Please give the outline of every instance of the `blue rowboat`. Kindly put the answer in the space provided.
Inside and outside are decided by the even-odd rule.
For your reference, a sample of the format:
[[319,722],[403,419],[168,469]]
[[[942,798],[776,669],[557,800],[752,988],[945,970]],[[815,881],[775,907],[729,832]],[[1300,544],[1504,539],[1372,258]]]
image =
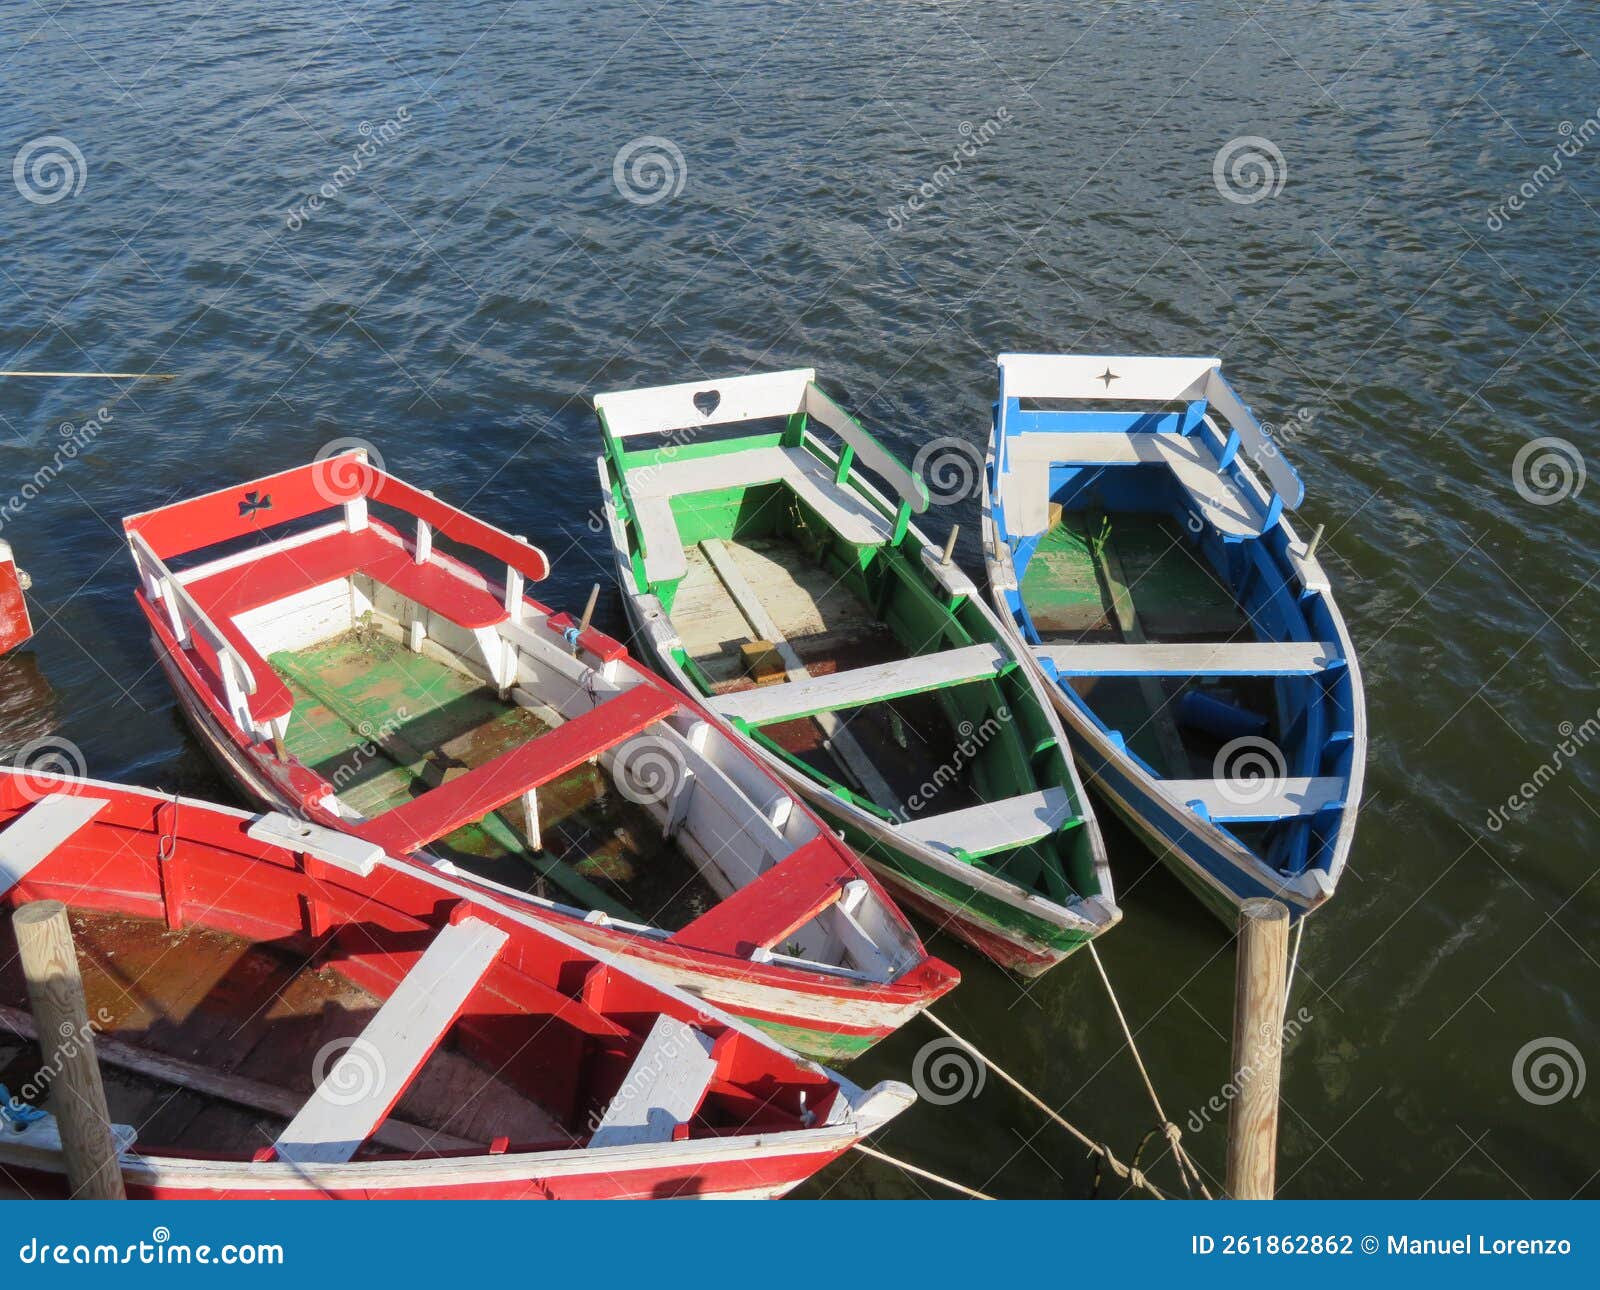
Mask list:
[[1048,685],[1087,781],[1168,867],[1230,926],[1243,899],[1264,896],[1284,901],[1297,921],[1334,894],[1354,836],[1366,756],[1365,704],[1357,661],[1312,538],[1304,541],[1287,520],[1305,490],[1274,439],[1228,385],[1215,358],[1002,354],[984,497],[984,548],[994,603]]

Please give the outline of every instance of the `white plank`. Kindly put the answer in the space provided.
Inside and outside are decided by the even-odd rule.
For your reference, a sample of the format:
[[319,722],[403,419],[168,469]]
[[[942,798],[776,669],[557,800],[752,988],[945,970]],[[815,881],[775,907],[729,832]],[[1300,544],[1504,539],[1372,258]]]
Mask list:
[[22,881],[61,845],[96,816],[108,802],[104,799],[61,793],[43,797],[0,832],[0,896]]
[[351,873],[364,877],[370,875],[384,854],[383,849],[376,844],[281,813],[272,812],[255,819],[247,830],[247,836],[316,858]]
[[387,1115],[429,1057],[508,939],[507,933],[480,920],[468,918],[441,931],[350,1047],[346,1050],[275,1144],[280,1158],[295,1163],[326,1164],[347,1162]]
[[711,1056],[712,1038],[684,1023],[666,1016],[659,1016],[652,1027],[621,1086],[591,1138],[589,1148],[599,1148],[671,1141],[674,1128],[694,1117],[718,1066]]
[[675,580],[687,573],[687,563],[680,534],[669,501],[665,496],[632,495],[634,518],[643,541],[646,578],[653,584]]
[[1254,780],[1229,781],[1212,779],[1158,780],[1162,789],[1180,803],[1202,802],[1209,818],[1222,823],[1261,822],[1312,815],[1327,806],[1341,802],[1346,792],[1346,780],[1339,777],[1289,777],[1267,787]]
[[1324,670],[1339,658],[1338,646],[1327,642],[1257,642],[1211,643],[1172,644],[1128,643],[1088,644],[1051,644],[1033,647],[1034,656],[1051,662],[1061,673],[1078,676],[1245,676],[1308,675]]
[[1002,354],[998,360],[1002,399],[1069,398],[1124,405],[1139,402],[1175,403],[1204,398],[1211,412],[1240,434],[1242,448],[1291,510],[1300,505],[1305,487],[1247,406],[1227,382],[1215,357],[1106,356]]
[[[1062,355],[1003,353],[996,358],[1005,398],[1073,398],[1100,402],[1177,401],[1201,396],[1210,373],[1221,365],[1219,358],[1111,355]],[[1114,374],[1110,382],[1103,379],[1106,372]]]
[[596,411],[604,414],[607,428],[617,438],[794,414],[802,410],[806,387],[815,380],[815,370],[809,368],[729,377],[600,394],[593,399]]
[[860,544],[880,544],[889,538],[888,522],[855,492],[836,484],[831,471],[816,456],[799,448],[762,447],[706,458],[688,458],[638,467],[628,472],[627,482],[637,513],[648,499],[660,499],[714,490],[783,482],[815,509],[826,523],[847,540]]
[[960,850],[975,855],[991,854],[1029,844],[1049,836],[1076,815],[1071,794],[1057,787],[911,821],[898,826],[898,835],[952,853]]
[[893,487],[915,512],[924,512],[928,503],[927,491],[920,486],[920,478],[888,452],[847,412],[814,383],[807,385],[804,412],[814,421],[834,431],[854,452],[856,460],[876,473]]
[[976,645],[800,680],[763,686],[709,698],[708,703],[722,715],[757,725],[818,712],[838,710],[980,679],[993,679],[1009,657],[995,645]]
[[[809,672],[739,570],[728,547],[721,540],[707,539],[699,545],[737,607],[759,639],[768,640],[781,655],[790,684],[809,679]],[[828,742],[828,746],[873,802],[894,814],[903,811],[903,804],[856,739],[842,722],[827,713],[819,713],[816,719]]]
[[1007,442],[1006,519],[1013,536],[1042,532],[1048,520],[1048,465],[1115,465],[1158,464],[1167,466],[1191,496],[1196,509],[1222,532],[1237,536],[1259,536],[1263,517],[1253,499],[1242,497],[1238,484],[1223,475],[1217,458],[1198,436],[1158,432],[1116,433],[1038,431],[1014,435]]

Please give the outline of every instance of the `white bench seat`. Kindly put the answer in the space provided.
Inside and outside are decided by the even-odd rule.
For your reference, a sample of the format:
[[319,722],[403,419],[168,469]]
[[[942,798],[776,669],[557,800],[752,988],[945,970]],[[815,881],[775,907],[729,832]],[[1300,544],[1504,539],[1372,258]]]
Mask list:
[[1053,787],[1035,792],[938,815],[924,817],[904,823],[895,830],[900,836],[953,854],[959,851],[978,858],[1043,840],[1077,817],[1072,797],[1064,788]]
[[993,678],[1011,659],[995,645],[977,645],[897,660],[893,662],[753,688],[712,697],[708,702],[719,714],[755,726],[848,708],[982,679]]
[[1242,537],[1259,536],[1265,516],[1254,498],[1242,496],[1238,483],[1223,474],[1217,457],[1199,436],[1160,432],[1107,433],[1037,431],[1015,435],[1007,442],[1006,520],[1012,535],[1042,534],[1048,524],[1049,489],[1048,468],[1051,464],[1082,466],[1157,464],[1167,466],[1191,497],[1197,511],[1224,534]]
[[849,541],[862,545],[880,545],[892,535],[887,520],[857,494],[834,483],[833,472],[814,455],[799,448],[763,447],[708,457],[689,458],[635,467],[626,474],[635,517],[644,542],[646,575],[652,583],[680,578],[688,571],[682,542],[670,505],[671,498],[709,491],[782,482],[819,514],[825,523]]
[[1342,803],[1346,790],[1346,781],[1339,777],[1290,777],[1276,783],[1273,791],[1257,796],[1262,785],[1250,780],[1235,782],[1214,779],[1160,780],[1161,788],[1182,804],[1202,803],[1208,818],[1219,823],[1269,822],[1312,815],[1322,810]]
[[1061,674],[1073,676],[1274,676],[1311,675],[1322,671],[1341,660],[1337,645],[1323,642],[1218,642],[1173,644],[1129,643],[1082,644],[1060,643],[1032,647],[1035,657],[1049,661]]
[[663,1015],[657,1018],[622,1083],[587,1145],[591,1149],[670,1141],[677,1125],[689,1122],[699,1108],[718,1066],[711,1054],[713,1042],[709,1036],[680,1021]]
[[93,819],[107,804],[106,800],[72,794],[51,794],[40,799],[0,831],[0,896],[4,894],[26,878],[59,847]]
[[507,942],[507,933],[481,920],[470,917],[444,928],[367,1024],[362,1033],[340,1057],[274,1145],[280,1159],[300,1164],[347,1163],[388,1115],[456,1019],[462,1007]]
[[669,501],[666,497],[634,496],[633,512],[644,546],[644,561],[646,577],[652,585],[678,580],[688,572],[688,562]]

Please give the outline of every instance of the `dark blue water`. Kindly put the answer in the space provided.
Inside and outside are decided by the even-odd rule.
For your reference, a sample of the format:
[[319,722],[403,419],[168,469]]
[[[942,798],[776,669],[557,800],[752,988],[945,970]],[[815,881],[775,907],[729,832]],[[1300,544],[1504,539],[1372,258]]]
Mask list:
[[[1574,488],[1597,452],[1600,288],[1600,20],[1584,5],[883,3],[277,4],[262,16],[186,0],[162,4],[10,4],[0,15],[0,161],[24,155],[20,186],[0,172],[0,367],[176,372],[170,384],[0,380],[0,529],[34,579],[35,642],[0,665],[8,755],[48,729],[77,744],[94,774],[228,797],[178,720],[136,614],[118,520],[126,513],[303,461],[340,437],[370,440],[395,471],[544,544],[555,564],[544,598],[572,606],[610,566],[594,529],[594,391],[805,364],[906,457],[937,435],[981,442],[1001,349],[1217,354],[1260,416],[1284,432],[1364,662],[1373,734],[1368,797],[1350,875],[1307,934],[1290,1012],[1306,1009],[1288,1048],[1280,1179],[1287,1196],[1599,1195],[1600,887],[1596,488]],[[1221,1173],[1224,1117],[1204,1110],[1226,1081],[1233,964],[1227,939],[1126,836],[1110,835],[1125,920],[1102,949],[1167,1107],[1208,1175]],[[956,946],[934,942],[967,976],[942,1015],[1127,1159],[1153,1122],[1090,962],[1076,959],[1027,991]],[[1094,1179],[1081,1151],[992,1078],[977,1096],[913,1110],[886,1133],[886,1149],[1002,1196],[1085,1196]],[[857,1156],[824,1174],[814,1195],[918,1195],[922,1185]],[[857,1066],[857,1078],[907,1077],[932,1030],[920,1022]],[[929,517],[935,536],[961,523],[960,555],[975,565],[976,504],[968,500]],[[619,151],[643,136],[666,169],[641,161],[633,201],[613,181]],[[1235,176],[1213,180],[1218,150],[1252,136]],[[103,407],[83,452],[56,459]],[[1175,1186],[1158,1140],[1144,1160]],[[608,581],[603,625],[623,629]]]

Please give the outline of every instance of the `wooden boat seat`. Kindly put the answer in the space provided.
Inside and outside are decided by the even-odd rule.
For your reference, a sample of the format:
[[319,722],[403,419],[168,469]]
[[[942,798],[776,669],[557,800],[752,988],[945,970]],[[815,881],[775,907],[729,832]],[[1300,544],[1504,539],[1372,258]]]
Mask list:
[[493,627],[509,617],[501,600],[456,575],[434,560],[418,565],[393,529],[375,520],[358,532],[340,531],[183,584],[249,669],[258,687],[250,702],[251,716],[261,722],[289,715],[293,705],[292,693],[234,622],[236,616],[318,586],[363,574],[417,604],[468,629]]
[[1155,464],[1167,466],[1190,497],[1197,512],[1224,534],[1239,538],[1260,536],[1267,518],[1226,474],[1206,443],[1196,435],[1159,432],[1112,433],[1039,431],[1012,436],[1007,443],[1008,464],[1003,493],[1007,529],[1013,537],[1041,534],[1049,525],[1049,465],[1088,466]]
[[487,815],[537,787],[555,779],[667,717],[677,709],[678,701],[662,687],[641,683],[549,731],[357,827],[356,832],[393,854],[409,853]]
[[1278,783],[1275,790],[1258,801],[1253,799],[1254,781],[1246,781],[1234,786],[1224,779],[1158,780],[1163,790],[1178,801],[1193,808],[1198,805],[1206,818],[1217,823],[1269,822],[1312,815],[1343,805],[1347,782],[1343,777],[1290,777]]
[[652,584],[674,580],[687,574],[687,561],[670,502],[672,498],[721,489],[782,482],[839,534],[857,545],[880,545],[890,537],[886,522],[872,506],[855,493],[836,484],[832,470],[812,454],[799,448],[768,447],[636,467],[627,474],[627,485],[644,546],[646,576]]
[[747,958],[756,949],[770,949],[839,900],[849,874],[842,874],[838,854],[822,836],[807,842],[672,936],[672,941],[709,950],[735,953]]
[[1065,826],[1079,821],[1070,792],[1056,785],[1043,790],[938,815],[922,817],[899,825],[897,831],[903,837],[953,854],[962,853],[974,859],[1041,841]]
[[712,1055],[713,1041],[709,1036],[665,1014],[657,1018],[589,1142],[591,1149],[671,1141],[677,1126],[690,1122],[707,1094],[719,1064]]
[[0,897],[26,879],[33,870],[93,819],[107,804],[107,800],[61,793],[42,797],[0,832]]
[[721,715],[754,726],[872,703],[995,677],[1012,663],[1010,657],[996,645],[984,644],[914,656],[887,663],[748,689],[709,698],[708,703]]
[[1316,674],[1343,662],[1338,646],[1330,642],[1283,642],[1186,643],[1174,644],[1130,643],[1090,644],[1055,643],[1031,647],[1037,658],[1052,665],[1059,674],[1073,676],[1284,676]]
[[469,917],[443,928],[342,1056],[274,1144],[280,1159],[299,1164],[347,1163],[384,1120],[437,1047],[509,938],[506,932],[479,919]]

